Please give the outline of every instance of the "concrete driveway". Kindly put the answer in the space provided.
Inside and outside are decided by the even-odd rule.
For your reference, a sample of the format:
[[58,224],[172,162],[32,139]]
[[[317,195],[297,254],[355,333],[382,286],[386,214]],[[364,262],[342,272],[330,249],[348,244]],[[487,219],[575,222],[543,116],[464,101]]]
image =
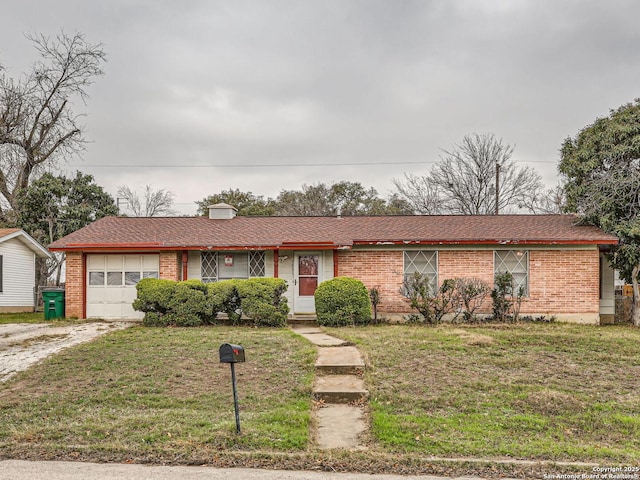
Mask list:
[[0,382],[5,382],[17,373],[26,370],[39,361],[68,347],[92,340],[101,335],[113,331],[123,329],[135,324],[131,322],[110,322],[98,321],[60,327],[53,327],[49,324],[12,324],[0,325]]

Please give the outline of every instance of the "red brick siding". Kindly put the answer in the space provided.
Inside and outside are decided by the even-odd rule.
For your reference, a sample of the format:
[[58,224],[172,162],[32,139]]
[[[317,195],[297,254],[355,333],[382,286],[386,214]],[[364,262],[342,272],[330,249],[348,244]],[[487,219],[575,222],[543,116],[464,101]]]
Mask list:
[[[529,295],[523,302],[521,312],[542,314],[599,313],[599,254],[597,250],[529,250]],[[399,292],[403,277],[403,251],[376,252],[372,251],[340,251],[339,256],[338,275],[359,278],[368,289],[379,285],[381,302],[379,312],[405,313],[409,312],[408,304]],[[447,250],[438,252],[438,277],[440,282],[450,277],[479,278],[493,286],[494,252],[491,250]],[[491,300],[488,296],[480,313],[491,313]]]
[[173,251],[164,251],[160,252],[159,263],[160,268],[159,277],[162,279],[175,280],[177,281],[181,279],[182,259],[181,252]]
[[388,251],[384,252],[364,251],[357,252],[351,251],[339,251],[338,256],[338,275],[356,278],[362,281],[368,289],[378,286],[380,293],[381,303],[378,307],[378,312],[401,312],[408,311],[407,300],[399,293],[403,279],[403,251]]
[[529,253],[529,266],[530,285],[529,297],[523,305],[522,312],[577,313],[599,313],[600,281],[599,254],[597,250],[581,251],[573,250],[535,251]]
[[85,281],[83,264],[84,266],[83,254],[80,252],[67,252],[66,257],[65,296],[65,317],[71,317],[84,318],[83,312],[83,308],[85,300],[84,296],[85,288],[84,289]]

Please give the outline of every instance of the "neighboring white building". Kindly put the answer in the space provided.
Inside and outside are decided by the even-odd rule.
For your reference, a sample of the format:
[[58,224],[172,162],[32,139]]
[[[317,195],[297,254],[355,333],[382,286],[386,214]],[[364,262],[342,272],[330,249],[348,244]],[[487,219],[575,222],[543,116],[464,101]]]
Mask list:
[[50,258],[49,252],[24,231],[19,229],[0,229],[0,312],[21,312],[34,311],[34,293],[36,278],[36,258]]

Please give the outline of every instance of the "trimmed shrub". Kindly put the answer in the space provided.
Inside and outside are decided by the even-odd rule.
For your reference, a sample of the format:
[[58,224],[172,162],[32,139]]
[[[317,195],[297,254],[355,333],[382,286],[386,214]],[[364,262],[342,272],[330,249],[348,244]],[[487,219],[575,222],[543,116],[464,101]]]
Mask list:
[[216,319],[218,314],[223,313],[227,314],[230,321],[235,325],[239,323],[242,315],[241,309],[240,298],[238,292],[236,279],[207,284],[209,301],[210,301],[212,319]]
[[168,310],[168,304],[177,283],[169,280],[146,278],[139,281],[136,286],[137,296],[132,305],[135,310],[145,312],[143,323],[146,326],[165,326],[169,325],[164,317]]
[[138,296],[133,305],[135,309],[145,313],[143,324],[147,326],[197,326],[214,323],[220,313],[225,313],[234,325],[240,324],[244,315],[248,323],[258,326],[285,326],[289,308],[283,295],[287,288],[286,282],[282,279],[262,278],[254,278],[246,280],[230,280],[207,284],[197,280],[178,282],[168,280],[148,279],[141,280],[137,286]]
[[318,325],[329,326],[342,326],[360,324],[368,324],[371,320],[371,308],[368,290],[362,282],[356,279],[348,277],[336,277],[320,284],[315,293],[315,302]]
[[202,282],[190,280],[191,281],[178,282],[175,286],[171,296],[167,303],[168,309],[166,316],[171,317],[168,321],[170,325],[181,326],[198,326],[203,324],[205,319],[211,316],[211,309],[207,297],[207,288]]
[[252,321],[257,326],[265,326],[278,327],[285,326],[289,309],[286,299],[283,295],[287,289],[287,285],[284,280],[275,278],[251,278],[251,279],[239,281],[236,284],[238,295],[240,299],[240,306],[242,313]]
[[146,312],[143,321],[143,325],[149,327],[165,327],[169,326],[169,319],[167,315],[161,314],[154,312]]

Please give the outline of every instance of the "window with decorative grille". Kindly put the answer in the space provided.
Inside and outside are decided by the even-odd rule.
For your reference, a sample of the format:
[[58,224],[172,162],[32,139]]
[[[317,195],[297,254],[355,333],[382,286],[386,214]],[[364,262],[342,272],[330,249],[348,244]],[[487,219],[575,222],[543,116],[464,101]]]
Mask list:
[[249,277],[264,277],[266,272],[265,269],[265,263],[266,256],[264,251],[250,251],[249,254]]
[[529,294],[528,286],[529,262],[528,251],[518,250],[510,250],[506,251],[494,251],[494,275],[498,275],[507,272],[512,274],[514,286],[514,296],[522,286],[525,296]]
[[203,283],[209,283],[217,281],[218,277],[218,259],[217,252],[201,252],[201,278]]
[[432,292],[436,292],[438,287],[438,256],[436,251],[418,250],[420,251],[404,251],[404,274],[405,280],[409,280],[415,273],[419,273],[428,277],[431,283]]

